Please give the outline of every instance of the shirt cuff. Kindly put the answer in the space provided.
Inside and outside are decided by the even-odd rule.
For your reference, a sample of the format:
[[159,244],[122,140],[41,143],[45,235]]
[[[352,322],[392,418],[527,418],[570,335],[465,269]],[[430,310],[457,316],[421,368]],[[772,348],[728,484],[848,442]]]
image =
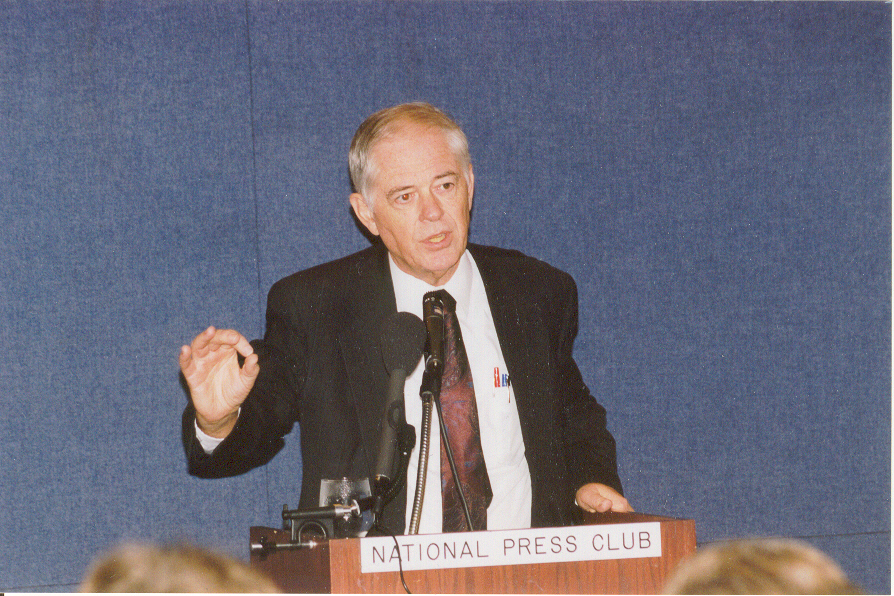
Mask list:
[[[203,432],[198,425],[197,421],[194,422],[196,437],[200,444],[206,454],[210,454],[222,443],[225,438],[221,438],[213,437]],[[237,412],[237,420],[239,414],[241,411],[241,406]]]

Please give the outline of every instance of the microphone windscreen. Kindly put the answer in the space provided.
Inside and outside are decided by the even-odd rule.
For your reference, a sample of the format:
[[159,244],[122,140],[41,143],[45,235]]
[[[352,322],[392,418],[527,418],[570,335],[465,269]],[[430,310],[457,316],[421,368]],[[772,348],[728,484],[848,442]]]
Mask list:
[[401,369],[409,374],[414,369],[422,355],[427,335],[425,326],[421,319],[412,313],[404,312],[397,312],[388,317],[382,327],[381,340],[381,346],[384,363],[389,375],[396,370]]

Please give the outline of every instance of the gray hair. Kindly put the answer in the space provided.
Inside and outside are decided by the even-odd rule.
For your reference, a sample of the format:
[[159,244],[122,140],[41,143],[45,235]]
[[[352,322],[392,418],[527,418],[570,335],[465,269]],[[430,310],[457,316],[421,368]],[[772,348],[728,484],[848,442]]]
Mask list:
[[349,168],[354,191],[362,195],[368,206],[372,209],[373,199],[369,192],[369,185],[376,172],[375,164],[370,160],[370,154],[375,144],[381,140],[400,131],[403,126],[409,123],[440,128],[446,134],[449,146],[455,156],[466,169],[471,162],[467,139],[459,125],[445,113],[432,105],[422,102],[414,102],[391,107],[378,111],[367,118],[356,131],[349,150]]

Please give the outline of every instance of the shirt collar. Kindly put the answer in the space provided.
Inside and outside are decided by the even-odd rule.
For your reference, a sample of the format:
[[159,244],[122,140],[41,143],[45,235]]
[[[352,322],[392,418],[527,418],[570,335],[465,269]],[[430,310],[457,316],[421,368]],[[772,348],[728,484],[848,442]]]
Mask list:
[[433,286],[401,270],[389,252],[389,263],[398,311],[410,312],[421,316],[422,306],[422,299],[425,293],[438,289],[444,289],[452,295],[457,303],[457,313],[465,313],[469,312],[470,295],[473,278],[473,267],[471,258],[467,249],[460,258],[457,269],[448,281],[440,286]]

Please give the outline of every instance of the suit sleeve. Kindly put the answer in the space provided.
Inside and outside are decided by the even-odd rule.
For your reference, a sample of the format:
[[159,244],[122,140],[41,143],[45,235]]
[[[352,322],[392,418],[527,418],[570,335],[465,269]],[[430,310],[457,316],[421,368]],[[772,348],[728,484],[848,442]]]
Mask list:
[[573,346],[578,330],[578,301],[576,284],[570,276],[562,276],[565,281],[560,308],[554,319],[561,322],[556,343],[558,395],[562,396],[561,408],[558,413],[569,476],[575,491],[585,484],[595,482],[605,484],[622,493],[622,488],[617,469],[615,440],[607,428],[606,411],[589,392],[573,356]]
[[195,412],[191,402],[182,415],[182,435],[189,473],[202,478],[215,478],[238,475],[265,464],[284,447],[283,438],[299,419],[299,399],[304,377],[306,341],[294,307],[292,295],[280,283],[273,287],[268,297],[267,326],[264,339],[253,341],[252,345],[259,358],[260,372],[253,388],[243,404],[236,426],[227,438],[210,454],[206,454],[196,438],[194,426]]

